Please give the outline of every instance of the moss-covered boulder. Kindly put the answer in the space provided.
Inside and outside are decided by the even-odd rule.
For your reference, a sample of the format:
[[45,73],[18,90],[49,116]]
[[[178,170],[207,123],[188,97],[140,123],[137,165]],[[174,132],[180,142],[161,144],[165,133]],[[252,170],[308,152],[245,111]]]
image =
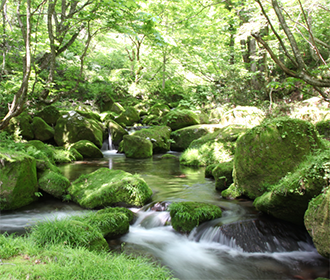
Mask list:
[[57,120],[60,116],[59,110],[54,106],[52,105],[50,105],[45,107],[34,115],[36,116],[34,117],[38,117],[43,119],[48,125],[53,126],[56,124]]
[[199,123],[199,118],[197,114],[190,110],[186,109],[174,109],[176,110],[172,110],[163,116],[165,117],[162,118],[162,122],[166,125],[170,127],[173,131],[176,130],[192,125],[200,124]]
[[117,205],[118,204],[124,204],[134,206],[143,206],[150,198],[152,194],[152,191],[145,181],[138,176],[119,170],[111,170],[107,168],[101,168],[94,172],[86,175],[81,176],[75,181],[74,181],[68,191],[74,201],[83,207],[91,209]]
[[241,191],[245,195],[253,199],[261,195],[288,173],[293,171],[304,159],[308,155],[312,152],[323,147],[315,127],[309,122],[297,119],[281,118],[266,121],[262,124],[253,128],[238,139],[237,144],[234,162],[234,183]]
[[116,122],[112,120],[110,120],[107,126],[111,136],[112,142],[115,145],[119,145],[119,144],[123,139],[124,135],[128,135],[128,132],[121,126]]
[[120,103],[116,102],[114,102],[112,106],[111,107],[110,111],[115,113],[119,115],[126,110],[124,108]]
[[84,216],[78,217],[73,217],[73,219],[82,221],[96,228],[101,232],[104,237],[108,239],[112,239],[117,238],[125,234],[129,231],[129,226],[130,222],[133,218],[133,212],[126,208],[120,207],[116,207],[112,208],[108,207],[103,209],[96,212],[92,212]]
[[86,140],[81,140],[69,146],[69,150],[74,149],[85,158],[103,158],[103,155],[100,149],[90,141]]
[[154,115],[160,117],[169,112],[170,110],[170,109],[167,104],[161,103],[157,103],[151,107],[148,111],[149,116],[150,115]]
[[[26,152],[29,147],[34,147],[39,151],[45,155],[46,155],[50,162],[50,163],[54,164],[55,163],[54,152],[54,148],[50,145],[48,145],[39,140],[31,140],[25,144],[26,150]],[[36,153],[36,155],[34,155],[37,159],[39,158]]]
[[47,193],[57,198],[62,199],[63,197],[67,192],[68,187],[70,186],[70,182],[67,178],[60,174],[50,170],[47,170],[41,174],[38,180],[40,190],[41,189]]
[[172,226],[176,231],[181,232],[187,233],[191,231],[191,230],[199,225],[204,222],[218,218],[222,217],[222,212],[219,207],[211,204],[198,202],[175,202],[177,203],[172,203],[169,207],[171,219]]
[[233,175],[232,177],[233,169],[233,160],[229,161],[220,163],[212,170],[212,174],[215,180],[215,184],[216,190],[221,191],[222,191],[228,188],[233,182]]
[[38,198],[34,195],[38,190],[37,177],[36,160],[24,153],[12,151],[0,148],[0,210],[14,210],[29,204]]
[[74,148],[66,149],[63,147],[54,147],[54,157],[55,163],[69,163],[73,161],[78,161],[83,159],[83,156]]
[[318,122],[315,124],[316,128],[321,136],[328,140],[330,140],[330,120],[325,120]]
[[140,121],[140,117],[138,112],[136,108],[132,107],[128,107],[125,111],[120,114],[115,120],[115,121],[121,125],[126,126],[131,126],[136,123]]
[[207,134],[212,133],[221,128],[221,126],[217,125],[210,125],[203,124],[199,125],[194,125],[190,126],[180,129],[176,130],[171,133],[171,139],[175,142],[171,144],[171,150],[176,151],[183,151],[188,148],[192,141],[193,141]]
[[305,226],[313,240],[315,246],[320,254],[326,258],[330,259],[330,196],[330,188],[328,187],[323,190],[321,194],[316,197],[309,202],[308,208],[304,216],[304,222]]
[[198,139],[193,141],[189,146],[182,154],[180,158],[180,163],[184,165],[191,166],[206,166],[212,164],[217,164],[222,162],[226,162],[232,159],[235,152],[236,142],[237,138],[241,135],[245,133],[248,129],[244,126],[238,125],[229,125],[218,130],[213,133],[208,134]]
[[124,152],[126,157],[131,158],[148,158],[152,156],[153,154],[153,146],[151,141],[147,139],[138,136],[132,135],[124,135],[122,143],[120,148],[118,151]]
[[71,111],[66,114],[60,117],[57,122],[55,128],[55,134],[54,138],[58,146],[63,146],[66,144],[71,144],[77,142],[81,140],[88,140],[94,143],[97,147],[101,148],[103,140],[103,133],[104,129],[102,124],[94,119],[88,118],[82,115],[75,111]]
[[152,115],[145,116],[142,120],[142,124],[151,126],[154,125],[160,125],[161,122],[161,118],[158,116],[151,114]]
[[107,251],[109,248],[108,244],[99,229],[93,226],[88,224],[87,222],[75,220],[74,217],[61,219],[51,220],[40,222],[33,226],[30,230],[29,238],[33,240],[37,246],[46,247],[50,247],[55,245],[59,245],[66,246],[73,248],[83,247],[91,251]]
[[54,136],[54,129],[46,123],[43,119],[38,117],[34,117],[33,119],[32,126],[34,132],[35,138],[36,139],[42,141],[46,141],[52,139]]
[[289,173],[279,181],[279,183],[272,186],[271,190],[256,198],[253,205],[259,210],[280,219],[299,224],[303,224],[305,211],[307,210],[309,201],[316,196],[320,194],[323,188],[328,185],[330,170],[330,151],[326,150],[320,154],[309,157],[298,166],[294,172]]
[[170,150],[170,138],[171,130],[169,127],[165,126],[156,126],[148,128],[139,130],[134,132],[132,135],[140,137],[151,141],[153,148],[153,153],[164,153]]
[[13,135],[21,135],[24,139],[29,140],[35,139],[34,138],[34,133],[32,127],[32,117],[25,111],[18,116],[11,119],[8,126],[5,130],[9,133]]

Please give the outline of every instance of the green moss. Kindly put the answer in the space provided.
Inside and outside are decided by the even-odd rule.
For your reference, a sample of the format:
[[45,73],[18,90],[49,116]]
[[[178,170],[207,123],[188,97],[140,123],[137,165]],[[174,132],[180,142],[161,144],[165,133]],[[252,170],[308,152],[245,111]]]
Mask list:
[[216,190],[221,191],[222,191],[228,188],[233,182],[233,175],[232,177],[233,170],[233,160],[229,161],[220,163],[213,169],[212,173],[214,178],[215,178],[215,182]]
[[213,169],[218,165],[216,164],[211,164],[207,166],[206,165],[205,172],[205,178],[214,178],[212,173]]
[[324,121],[317,122],[315,125],[317,130],[321,136],[328,140],[330,140],[330,120],[322,120]]
[[188,148],[191,143],[195,140],[198,139],[207,134],[215,132],[215,131],[220,129],[220,125],[207,125],[203,124],[201,125],[194,125],[182,128],[172,132],[171,135],[171,139],[175,142],[171,145],[171,149],[175,151],[183,151]]
[[83,156],[83,158],[103,158],[103,155],[100,149],[93,143],[87,140],[81,140],[77,142],[70,145],[69,148],[69,152],[71,149],[75,149],[79,154]]
[[140,120],[140,117],[138,111],[133,107],[127,107],[125,111],[120,114],[115,120],[115,121],[121,125],[127,126],[131,126],[136,123]]
[[150,114],[152,115],[149,115],[144,118],[143,119],[142,124],[147,125],[160,125],[161,121],[160,117]]
[[165,115],[162,119],[162,122],[166,125],[170,127],[173,131],[187,126],[199,124],[199,119],[197,115],[193,112],[189,110],[185,109],[180,110],[176,109],[177,110],[172,110]]
[[204,222],[218,218],[222,217],[222,212],[219,207],[211,204],[198,202],[178,202],[176,203],[172,203],[169,207],[171,217],[171,221],[173,228],[177,231],[186,233],[191,231],[191,230],[199,225]]
[[166,113],[170,111],[170,109],[166,104],[162,103],[157,103],[151,107],[148,112],[149,115],[154,115],[160,117],[164,115]]
[[49,140],[54,137],[54,129],[46,123],[43,119],[38,117],[34,117],[33,119],[32,126],[34,132],[35,138],[36,139],[43,141],[45,141]]
[[161,156],[161,159],[174,159],[178,160],[178,157],[176,155],[172,154],[165,154]]
[[83,175],[73,182],[69,190],[73,200],[83,207],[92,209],[101,207],[112,206],[118,203],[121,203],[134,206],[142,206],[150,199],[152,192],[146,182],[137,175],[130,174],[121,170],[112,170],[105,168],[101,168],[96,171],[87,175]]
[[131,158],[148,158],[152,156],[153,152],[153,146],[151,141],[147,139],[138,136],[132,135],[125,135],[123,138],[122,145],[122,149],[126,156],[126,157]]
[[313,239],[314,244],[320,254],[326,258],[330,259],[330,238],[329,240],[330,232],[330,189],[328,185],[327,187],[322,190],[321,194],[320,194],[309,202],[308,208],[304,216],[304,223],[310,235]]
[[49,161],[53,164],[55,163],[54,156],[54,150],[52,146],[45,144],[42,141],[38,140],[34,140],[30,141],[25,144],[26,148],[26,150],[30,147],[32,146],[36,148],[37,150],[41,152],[48,157]]
[[134,218],[134,213],[130,210],[128,208],[122,207],[107,207],[105,208],[98,211],[97,210],[97,214],[103,214],[107,213],[114,214],[119,214],[117,213],[125,214],[129,222],[132,222]]
[[239,197],[242,196],[243,191],[237,186],[233,183],[229,186],[229,188],[221,192],[221,196],[224,198],[229,199],[234,199]]
[[237,144],[234,162],[234,168],[235,172],[234,181],[236,185],[243,189],[245,195],[253,199],[262,194],[289,172],[291,172],[303,161],[306,156],[320,148],[324,147],[319,138],[314,126],[311,123],[301,120],[285,118],[276,118],[278,119],[268,120],[262,124],[253,128],[238,139]]
[[321,193],[322,189],[327,185],[330,177],[330,151],[327,150],[313,156],[310,156],[298,166],[294,172],[288,174],[280,180],[278,184],[272,186],[270,191],[265,193],[254,201],[254,206],[259,210],[272,215],[277,218],[299,224],[303,224],[304,215],[310,200]]
[[31,125],[32,121],[32,117],[26,112],[25,111],[18,116],[11,119],[8,126],[5,130],[12,135],[16,135],[14,136],[17,137],[20,135],[26,140],[30,140],[34,139],[34,133]]
[[198,139],[193,141],[189,146],[182,154],[180,158],[180,163],[184,165],[191,166],[206,166],[212,164],[216,164],[220,162],[226,162],[232,159],[233,155],[234,155],[236,143],[235,142],[239,135],[243,134],[247,129],[244,127],[237,125],[228,126],[214,132],[206,135]]
[[150,140],[153,146],[153,153],[162,153],[166,152],[170,150],[170,138],[171,130],[169,127],[165,126],[156,126],[151,128],[143,129],[139,130],[133,133],[134,136],[137,136],[145,139]]
[[46,171],[42,173],[39,177],[38,184],[39,182],[39,188],[57,198],[61,199],[67,192],[68,187],[70,186],[70,182],[67,178],[60,174],[54,172],[50,170],[46,170]]
[[29,204],[38,198],[34,195],[38,190],[36,168],[36,160],[24,153],[12,151],[0,148],[0,210],[13,210]]
[[41,118],[49,125],[55,125],[57,120],[60,116],[59,110],[54,106],[52,105],[51,105],[44,107],[44,108],[35,114],[35,116]]

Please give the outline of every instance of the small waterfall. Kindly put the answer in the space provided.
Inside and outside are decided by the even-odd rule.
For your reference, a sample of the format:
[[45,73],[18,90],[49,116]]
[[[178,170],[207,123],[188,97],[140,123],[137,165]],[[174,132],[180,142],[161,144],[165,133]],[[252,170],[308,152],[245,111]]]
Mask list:
[[108,138],[104,139],[102,146],[101,151],[114,150],[115,150],[115,147],[112,141],[111,130],[109,127],[108,132]]

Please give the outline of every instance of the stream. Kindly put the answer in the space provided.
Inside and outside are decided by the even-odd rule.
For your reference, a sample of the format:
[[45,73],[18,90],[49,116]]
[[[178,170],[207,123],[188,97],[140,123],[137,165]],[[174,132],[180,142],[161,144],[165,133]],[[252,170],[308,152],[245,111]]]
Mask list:
[[[179,153],[170,152],[178,157],[171,159],[161,159],[161,155],[156,155],[148,159],[128,159],[122,154],[117,154],[115,150],[103,151],[104,159],[75,162],[58,166],[70,181],[77,179],[81,174],[86,174],[94,171],[101,167],[124,170],[133,174],[138,173],[147,183],[153,191],[152,202],[140,209],[135,208],[131,209],[138,215],[134,224],[130,226],[129,233],[114,241],[109,241],[111,250],[123,250],[127,253],[144,255],[170,268],[175,276],[180,279],[313,279],[319,277],[329,277],[329,260],[319,255],[305,229],[272,218],[256,211],[249,200],[224,200],[215,189],[215,184],[213,180],[204,178],[204,168],[195,168],[180,166],[178,159]],[[44,219],[51,219],[80,214],[87,211],[74,204],[43,196],[39,201],[15,211],[1,212],[0,232],[24,232],[24,228]],[[170,217],[168,211],[164,210],[168,204],[175,201],[195,201],[212,203],[222,208],[223,214],[221,218],[205,223],[196,228],[188,235],[183,235],[175,232],[169,224]]]

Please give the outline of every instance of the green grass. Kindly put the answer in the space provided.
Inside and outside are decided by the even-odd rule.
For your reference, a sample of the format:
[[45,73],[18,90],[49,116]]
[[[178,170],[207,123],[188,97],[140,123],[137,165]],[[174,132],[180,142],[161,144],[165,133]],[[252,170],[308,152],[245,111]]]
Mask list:
[[72,248],[59,245],[53,245],[45,247],[40,247],[36,246],[31,238],[27,237],[17,237],[0,235],[0,253],[2,261],[2,265],[0,265],[0,279],[37,279],[46,280],[59,279],[64,280],[81,279],[85,280],[98,279],[123,279],[127,280],[134,279],[138,280],[143,279],[173,279],[171,273],[165,268],[157,264],[149,262],[151,260],[141,257],[132,257],[122,254],[116,254],[104,252],[92,252],[82,247]]

